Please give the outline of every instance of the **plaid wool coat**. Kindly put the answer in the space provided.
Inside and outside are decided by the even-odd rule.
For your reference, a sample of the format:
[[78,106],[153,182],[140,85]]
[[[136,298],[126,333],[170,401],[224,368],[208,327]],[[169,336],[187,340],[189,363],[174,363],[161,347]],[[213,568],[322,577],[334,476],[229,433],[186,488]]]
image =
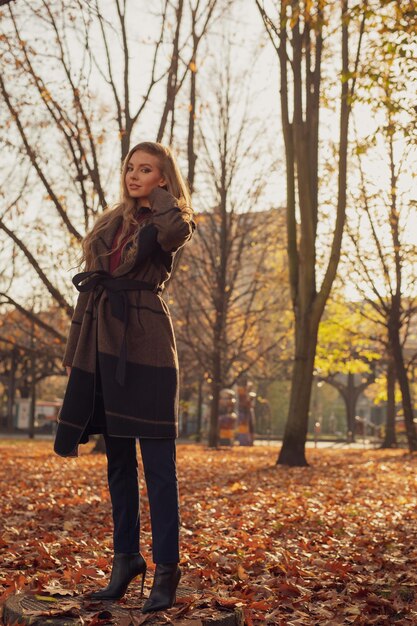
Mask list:
[[168,306],[159,294],[171,272],[175,252],[190,239],[196,227],[195,222],[177,207],[177,199],[159,186],[149,194],[150,210],[142,206],[141,211],[148,211],[150,215],[138,224],[138,233],[134,245],[124,247],[119,267],[111,274],[109,270],[109,257],[99,256],[111,249],[114,237],[122,221],[122,215],[95,241],[93,250],[96,266],[88,272],[79,273],[72,280],[80,292],[72,319],[62,364],[72,367],[68,381],[62,406],[58,414],[54,450],[60,456],[78,456],[78,445],[89,440],[88,435],[94,432],[91,423],[96,406],[96,363],[99,366],[106,430],[111,436],[161,438],[178,436],[178,410],[179,388],[178,361],[174,331]]

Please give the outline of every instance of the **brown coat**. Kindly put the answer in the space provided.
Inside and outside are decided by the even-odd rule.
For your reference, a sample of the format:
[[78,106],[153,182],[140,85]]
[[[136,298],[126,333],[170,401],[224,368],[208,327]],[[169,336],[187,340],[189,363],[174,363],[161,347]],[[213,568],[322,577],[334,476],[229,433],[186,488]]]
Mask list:
[[161,187],[151,191],[149,218],[139,224],[136,245],[124,248],[120,265],[113,273],[109,274],[109,257],[99,257],[102,253],[111,249],[114,236],[121,224],[122,216],[95,242],[94,255],[97,261],[94,271],[79,274],[72,279],[80,291],[71,324],[62,366],[72,366],[62,406],[59,413],[54,449],[59,456],[78,456],[78,444],[88,442],[88,435],[95,431],[90,425],[96,408],[96,362],[99,366],[104,406],[104,418],[108,434],[112,436],[161,438],[178,436],[178,405],[179,391],[178,360],[173,327],[168,306],[159,294],[171,273],[174,253],[190,239],[196,226],[195,222],[178,208],[176,199]]

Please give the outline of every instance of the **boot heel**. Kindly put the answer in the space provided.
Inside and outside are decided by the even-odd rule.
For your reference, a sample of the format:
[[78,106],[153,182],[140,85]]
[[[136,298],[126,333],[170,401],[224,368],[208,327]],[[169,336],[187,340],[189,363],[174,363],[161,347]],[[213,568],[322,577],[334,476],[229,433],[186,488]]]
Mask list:
[[146,613],[172,607],[175,604],[177,595],[176,592],[181,576],[181,571],[178,563],[158,564],[156,565],[153,584],[149,598],[145,602],[142,609],[142,613]]
[[124,596],[130,583],[142,574],[142,594],[143,592],[144,581],[147,569],[146,561],[140,553],[115,553],[113,561],[113,565],[109,584],[104,589],[88,594],[89,598],[93,600],[118,600]]

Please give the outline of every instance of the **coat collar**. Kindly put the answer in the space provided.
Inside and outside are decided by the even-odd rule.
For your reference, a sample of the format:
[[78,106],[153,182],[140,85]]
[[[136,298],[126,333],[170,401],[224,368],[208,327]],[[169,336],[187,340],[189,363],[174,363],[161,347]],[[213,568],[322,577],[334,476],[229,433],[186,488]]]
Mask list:
[[105,253],[109,252],[112,246],[112,243],[117,232],[122,222],[123,217],[120,214],[109,227],[100,235],[97,238],[92,245],[92,251],[94,256],[97,260],[97,264],[98,268],[109,272],[110,265],[109,256],[101,256]]

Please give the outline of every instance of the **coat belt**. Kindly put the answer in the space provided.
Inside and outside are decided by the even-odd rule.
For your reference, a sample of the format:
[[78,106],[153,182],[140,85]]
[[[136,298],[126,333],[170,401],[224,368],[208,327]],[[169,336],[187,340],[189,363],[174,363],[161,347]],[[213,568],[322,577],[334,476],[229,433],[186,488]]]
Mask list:
[[[149,282],[125,278],[121,276],[116,277],[104,270],[93,270],[76,274],[71,280],[79,292],[93,291],[99,286],[106,290],[109,299],[112,316],[117,319],[123,322],[123,334],[116,371],[116,381],[124,387],[127,357],[127,339],[126,339],[129,315],[129,303],[127,295],[127,290],[150,290],[157,294],[162,293],[162,287]],[[101,290],[96,297],[101,295]],[[140,323],[139,311],[138,318]]]

